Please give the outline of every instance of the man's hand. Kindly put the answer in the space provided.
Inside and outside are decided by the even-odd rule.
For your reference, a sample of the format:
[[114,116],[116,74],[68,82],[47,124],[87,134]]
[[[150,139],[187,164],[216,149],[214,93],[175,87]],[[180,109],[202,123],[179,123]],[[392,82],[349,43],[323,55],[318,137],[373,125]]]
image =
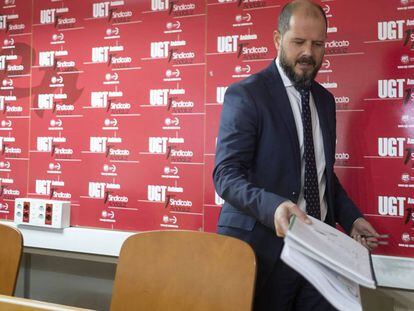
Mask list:
[[275,212],[274,216],[274,220],[275,228],[277,236],[281,237],[285,236],[289,226],[290,219],[292,215],[296,215],[300,220],[308,224],[312,223],[310,218],[301,210],[300,210],[298,206],[290,201],[285,201],[278,206]]
[[370,250],[371,250],[375,249],[378,245],[378,237],[380,236],[369,222],[364,219],[365,218],[359,217],[354,223],[351,230],[351,237],[357,241]]

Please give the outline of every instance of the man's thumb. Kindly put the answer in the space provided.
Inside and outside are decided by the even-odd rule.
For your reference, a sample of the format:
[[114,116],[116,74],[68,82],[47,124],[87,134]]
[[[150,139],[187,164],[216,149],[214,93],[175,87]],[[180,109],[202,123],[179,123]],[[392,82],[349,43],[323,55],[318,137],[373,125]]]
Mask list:
[[294,206],[291,206],[291,210],[292,214],[294,214],[303,222],[307,224],[312,224],[312,222],[310,218],[308,217],[306,213],[299,209],[300,208],[296,205],[292,205]]

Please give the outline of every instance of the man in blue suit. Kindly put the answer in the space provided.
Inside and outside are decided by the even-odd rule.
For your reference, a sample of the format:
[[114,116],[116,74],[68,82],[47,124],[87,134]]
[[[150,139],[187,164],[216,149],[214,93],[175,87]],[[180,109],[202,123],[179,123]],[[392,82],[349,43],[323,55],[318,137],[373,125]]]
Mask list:
[[280,259],[280,253],[283,246],[283,239],[288,227],[290,217],[294,214],[304,222],[310,222],[309,214],[333,226],[338,223],[350,234],[368,248],[376,247],[378,234],[366,220],[344,190],[334,172],[336,133],[335,103],[333,95],[314,80],[324,57],[327,26],[326,17],[321,7],[308,0],[297,0],[285,5],[279,17],[278,28],[274,33],[274,41],[278,54],[276,59],[264,70],[238,83],[231,85],[226,92],[221,116],[216,155],[216,163],[213,175],[217,193],[225,200],[218,222],[218,232],[244,240],[254,248],[258,264],[254,310],[333,310],[332,306],[302,277],[283,263]]

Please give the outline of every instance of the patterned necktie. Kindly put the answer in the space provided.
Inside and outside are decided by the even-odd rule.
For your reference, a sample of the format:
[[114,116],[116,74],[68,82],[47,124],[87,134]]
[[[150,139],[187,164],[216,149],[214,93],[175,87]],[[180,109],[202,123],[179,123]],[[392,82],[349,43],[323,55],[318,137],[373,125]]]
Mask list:
[[312,123],[310,107],[309,103],[310,97],[310,89],[301,89],[299,92],[301,96],[302,108],[302,120],[303,126],[304,146],[305,168],[304,196],[306,203],[306,213],[318,219],[321,219],[319,196],[319,188],[317,170],[316,166],[314,149]]

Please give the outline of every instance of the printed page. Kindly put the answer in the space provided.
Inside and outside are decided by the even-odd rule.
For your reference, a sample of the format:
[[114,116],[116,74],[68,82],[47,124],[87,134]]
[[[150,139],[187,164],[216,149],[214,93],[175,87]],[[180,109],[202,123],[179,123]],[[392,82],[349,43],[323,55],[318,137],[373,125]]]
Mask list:
[[328,263],[326,261],[324,257],[306,248],[301,244],[290,238],[287,242],[285,238],[285,245],[288,245],[289,247],[290,248],[300,252],[304,255],[313,260],[323,264],[326,265],[330,265],[330,267],[329,268],[334,270],[338,273],[349,278],[350,278],[357,283],[367,287],[371,286],[371,282],[367,282],[365,278],[362,278],[358,275],[351,273],[347,270],[342,269],[340,266],[336,265],[335,266]]
[[337,309],[345,311],[351,310],[356,311],[362,311],[360,292],[358,284],[344,277],[338,273],[313,260],[306,255],[286,244],[282,250],[281,259],[304,277]]
[[347,274],[343,275],[367,287],[375,288],[375,281],[374,281],[371,268],[370,255],[367,249],[344,233],[310,216],[312,221],[311,225],[306,224],[296,218],[292,219],[289,230],[285,239],[285,243],[289,243],[289,239],[293,240],[308,251],[308,255],[314,254],[313,258],[323,264],[332,266],[333,270],[339,268],[339,272]]

